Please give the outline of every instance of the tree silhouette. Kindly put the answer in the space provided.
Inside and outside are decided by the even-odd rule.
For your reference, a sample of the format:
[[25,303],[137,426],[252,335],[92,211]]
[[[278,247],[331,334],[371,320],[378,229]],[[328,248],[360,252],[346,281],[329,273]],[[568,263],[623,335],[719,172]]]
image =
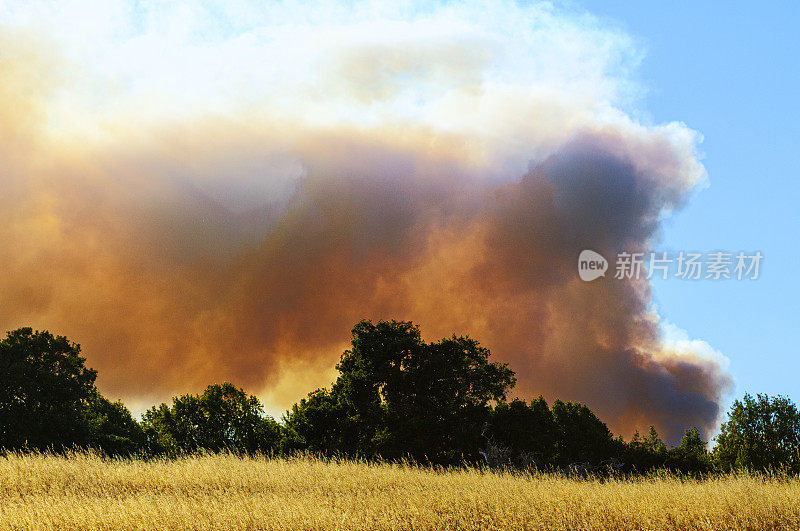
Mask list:
[[534,466],[545,467],[552,463],[556,449],[557,434],[555,420],[544,398],[540,396],[528,405],[525,401],[516,399],[509,403],[505,402],[499,403],[493,410],[486,435],[489,442],[507,451],[510,462],[524,466]]
[[7,449],[60,450],[77,445],[94,447],[113,454],[133,451],[141,441],[138,426],[122,403],[112,403],[100,395],[94,384],[97,374],[95,370],[85,367],[80,347],[63,336],[54,336],[46,331],[34,331],[28,327],[9,332],[0,344],[0,446]]
[[557,435],[555,463],[562,467],[568,467],[572,464],[586,462],[595,465],[613,456],[614,452],[614,444],[610,430],[586,405],[575,402],[566,402],[556,399],[553,404],[552,409]]
[[162,404],[149,409],[143,416],[143,427],[150,450],[155,453],[182,454],[203,450],[217,452],[224,450],[241,453],[270,452],[278,440],[280,429],[274,419],[264,415],[262,406],[256,397],[250,396],[230,383],[211,385],[200,395],[187,394],[174,398],[172,407]]
[[481,434],[489,417],[491,404],[504,398],[515,382],[513,372],[504,364],[488,362],[490,352],[473,339],[455,336],[432,343],[422,341],[419,328],[408,321],[362,321],[353,328],[351,348],[344,352],[337,367],[340,373],[330,392],[321,389],[301,402],[288,413],[286,420],[287,432],[307,448],[370,457],[379,455],[386,458],[410,457],[432,463],[455,463],[476,457],[482,443]]
[[686,474],[700,474],[712,471],[714,464],[711,455],[706,448],[706,444],[699,431],[696,427],[685,430],[679,446],[673,448],[668,451],[667,468],[679,472]]
[[800,413],[794,403],[786,397],[759,394],[754,398],[747,393],[741,401],[736,399],[728,414],[728,420],[721,426],[721,433],[716,437],[717,443],[714,453],[720,467],[724,469],[739,468],[754,470],[760,470],[784,468],[794,472],[800,472]]
[[98,393],[94,394],[89,400],[84,416],[88,431],[88,446],[98,449],[110,455],[130,455],[144,451],[145,436],[141,426],[133,417],[121,401],[112,402]]

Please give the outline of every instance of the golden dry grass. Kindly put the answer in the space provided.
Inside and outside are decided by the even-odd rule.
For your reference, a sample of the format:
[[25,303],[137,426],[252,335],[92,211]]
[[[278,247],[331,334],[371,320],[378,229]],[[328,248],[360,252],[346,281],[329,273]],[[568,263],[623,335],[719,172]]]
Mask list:
[[475,470],[440,471],[388,464],[370,465],[354,462],[325,462],[313,459],[243,459],[228,455],[194,457],[172,461],[106,461],[92,455],[77,454],[67,458],[44,455],[16,455],[0,459],[0,528],[300,528],[446,528],[653,529],[800,528],[800,479],[736,475],[689,482],[665,476],[634,480],[586,481],[551,475],[496,474]]

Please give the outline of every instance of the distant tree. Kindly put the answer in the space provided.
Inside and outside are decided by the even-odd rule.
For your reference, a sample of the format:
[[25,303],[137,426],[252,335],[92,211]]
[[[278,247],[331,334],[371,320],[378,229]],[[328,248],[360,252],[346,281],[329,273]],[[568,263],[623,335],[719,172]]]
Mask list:
[[704,441],[697,427],[685,430],[679,446],[672,448],[668,451],[667,468],[679,472],[690,474],[699,474],[708,473],[713,470],[713,461],[711,455],[707,449],[706,441]]
[[28,327],[9,332],[4,340],[0,341],[0,447],[8,449],[52,450],[57,451],[78,446],[94,448],[113,455],[136,452],[143,440],[141,429],[121,402],[112,403],[102,396],[95,386],[96,371],[85,367],[80,347],[63,336],[55,336],[46,331],[34,331]]
[[666,446],[661,439],[654,426],[651,425],[646,436],[643,438],[637,430],[630,441],[624,445],[622,452],[621,458],[626,465],[626,470],[633,472],[643,473],[655,469],[667,466],[668,454]]
[[96,392],[88,401],[84,413],[84,417],[88,430],[88,446],[102,451],[109,455],[131,455],[144,450],[145,436],[141,426],[133,417],[121,401],[112,402]]
[[654,426],[652,424],[649,428],[648,436],[643,439],[643,445],[646,450],[657,455],[665,454],[667,450],[665,445],[658,434]]
[[585,405],[577,402],[566,402],[556,399],[553,404],[552,411],[556,428],[556,449],[555,462],[558,466],[567,467],[574,463],[586,462],[595,465],[614,456],[614,442],[611,433],[606,424],[599,420],[595,414]]
[[284,416],[284,423],[279,449],[283,454],[301,451],[306,451],[317,454],[357,455],[356,449],[359,445],[359,440],[363,438],[363,433],[356,424],[357,420],[338,399],[325,389],[318,389],[302,399]]
[[489,351],[470,338],[454,337],[427,345],[406,358],[398,360],[400,370],[388,374],[383,383],[382,394],[386,402],[390,431],[393,435],[394,455],[405,453],[419,457],[424,456],[435,462],[454,463],[476,456],[476,450],[483,444],[480,435],[489,417],[489,404],[504,399],[514,380],[512,371],[502,364],[488,362]]
[[88,403],[96,394],[94,383],[97,372],[84,366],[85,358],[80,356],[80,346],[61,336],[54,336],[47,331],[35,332],[30,328],[21,328],[10,332],[0,343],[0,446],[9,449],[58,449],[88,442],[89,432],[84,415]]
[[800,413],[792,401],[782,396],[771,397],[760,393],[754,398],[747,393],[742,400],[736,400],[728,413],[728,420],[722,425],[720,434],[716,438],[717,445],[714,449],[714,456],[719,466],[726,471],[735,468],[754,470],[785,469],[795,473],[800,472]]
[[433,463],[455,463],[475,457],[482,444],[481,434],[489,417],[491,404],[504,398],[515,382],[513,372],[504,364],[488,362],[490,352],[468,337],[454,337],[431,343],[423,343],[418,327],[409,322],[383,321],[376,323],[361,321],[352,330],[352,347],[344,352],[337,367],[340,374],[330,392],[319,391],[297,405],[287,415],[286,424],[308,448],[359,456],[394,458],[406,456]]
[[152,408],[143,415],[143,427],[149,450],[156,453],[181,454],[202,450],[216,452],[224,450],[241,453],[268,452],[274,449],[279,437],[280,427],[272,418],[264,415],[263,408],[257,398],[228,383],[220,385],[211,385],[200,395],[189,394],[174,398],[172,407],[162,404]]
[[519,466],[532,466],[545,467],[552,465],[556,447],[557,434],[555,420],[544,398],[540,396],[529,404],[517,398],[511,402],[501,402],[493,409],[486,434],[488,442],[507,451],[510,462]]

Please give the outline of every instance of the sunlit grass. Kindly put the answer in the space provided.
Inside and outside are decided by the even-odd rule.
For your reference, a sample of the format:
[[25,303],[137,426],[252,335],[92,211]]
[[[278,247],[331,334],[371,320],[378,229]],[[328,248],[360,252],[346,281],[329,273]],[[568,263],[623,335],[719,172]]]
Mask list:
[[783,476],[730,475],[699,480],[684,480],[664,474],[632,480],[577,480],[557,475],[492,473],[476,469],[444,471],[409,466],[300,458],[292,459],[239,458],[231,455],[203,456],[173,460],[104,460],[92,454],[74,454],[67,458],[48,455],[13,455],[0,459],[0,528],[231,528],[428,528],[433,527],[499,529],[514,527],[569,529],[671,528],[679,529],[768,528],[800,528],[800,480]]

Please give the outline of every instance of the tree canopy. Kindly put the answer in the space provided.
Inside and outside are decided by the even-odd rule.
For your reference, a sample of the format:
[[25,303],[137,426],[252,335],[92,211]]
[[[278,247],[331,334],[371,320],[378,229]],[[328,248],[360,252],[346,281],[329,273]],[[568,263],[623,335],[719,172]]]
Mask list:
[[258,399],[230,383],[210,385],[201,394],[185,394],[147,410],[138,423],[122,402],[110,402],[95,387],[96,371],[86,367],[80,346],[65,338],[25,327],[11,332],[0,343],[0,450],[63,450],[77,447],[98,449],[108,455],[178,456],[196,452],[228,451],[241,454],[290,454],[300,452],[370,459],[408,459],[420,463],[447,465],[484,463],[490,466],[565,470],[583,473],[642,473],[661,468],[692,475],[736,469],[800,471],[800,411],[786,396],[748,395],[734,403],[710,453],[698,427],[687,429],[679,445],[668,449],[652,425],[643,437],[637,431],[630,441],[612,437],[610,429],[583,403],[554,400],[551,408],[542,395],[528,403],[518,398],[507,400],[516,382],[514,373],[506,364],[490,361],[490,351],[470,337],[455,336],[425,343],[418,326],[406,321],[364,321],[352,328],[351,344],[336,366],[339,374],[331,388],[315,390],[290,408],[279,423],[266,414]]
[[218,385],[209,385],[201,395],[186,394],[175,398],[171,407],[164,404],[151,408],[143,416],[142,424],[149,448],[154,453],[182,454],[203,450],[217,452],[224,450],[240,453],[270,452],[278,440],[279,428],[273,418],[264,415],[263,408],[258,399],[229,383]]
[[760,393],[755,398],[747,393],[742,400],[736,400],[729,411],[727,421],[722,425],[720,434],[716,438],[717,443],[714,453],[720,466],[724,468],[739,468],[752,470],[785,469],[794,472],[800,472],[800,413],[794,403],[784,396],[771,397]]
[[449,463],[476,456],[481,445],[481,433],[491,411],[491,405],[504,399],[515,382],[514,374],[506,365],[489,361],[490,352],[472,338],[455,336],[429,343],[423,341],[418,327],[407,321],[362,321],[353,328],[351,347],[343,353],[337,368],[340,374],[330,391],[319,390],[300,402],[287,414],[286,425],[298,443],[312,449],[321,449],[319,441],[327,441],[331,451],[361,456],[392,458],[408,456],[421,461]]
[[0,447],[5,449],[60,450],[78,445],[95,447],[113,453],[132,451],[140,442],[140,428],[122,403],[113,403],[102,397],[95,387],[96,371],[85,367],[80,347],[63,336],[55,336],[47,331],[34,331],[30,328],[22,328],[10,332],[0,343]]

